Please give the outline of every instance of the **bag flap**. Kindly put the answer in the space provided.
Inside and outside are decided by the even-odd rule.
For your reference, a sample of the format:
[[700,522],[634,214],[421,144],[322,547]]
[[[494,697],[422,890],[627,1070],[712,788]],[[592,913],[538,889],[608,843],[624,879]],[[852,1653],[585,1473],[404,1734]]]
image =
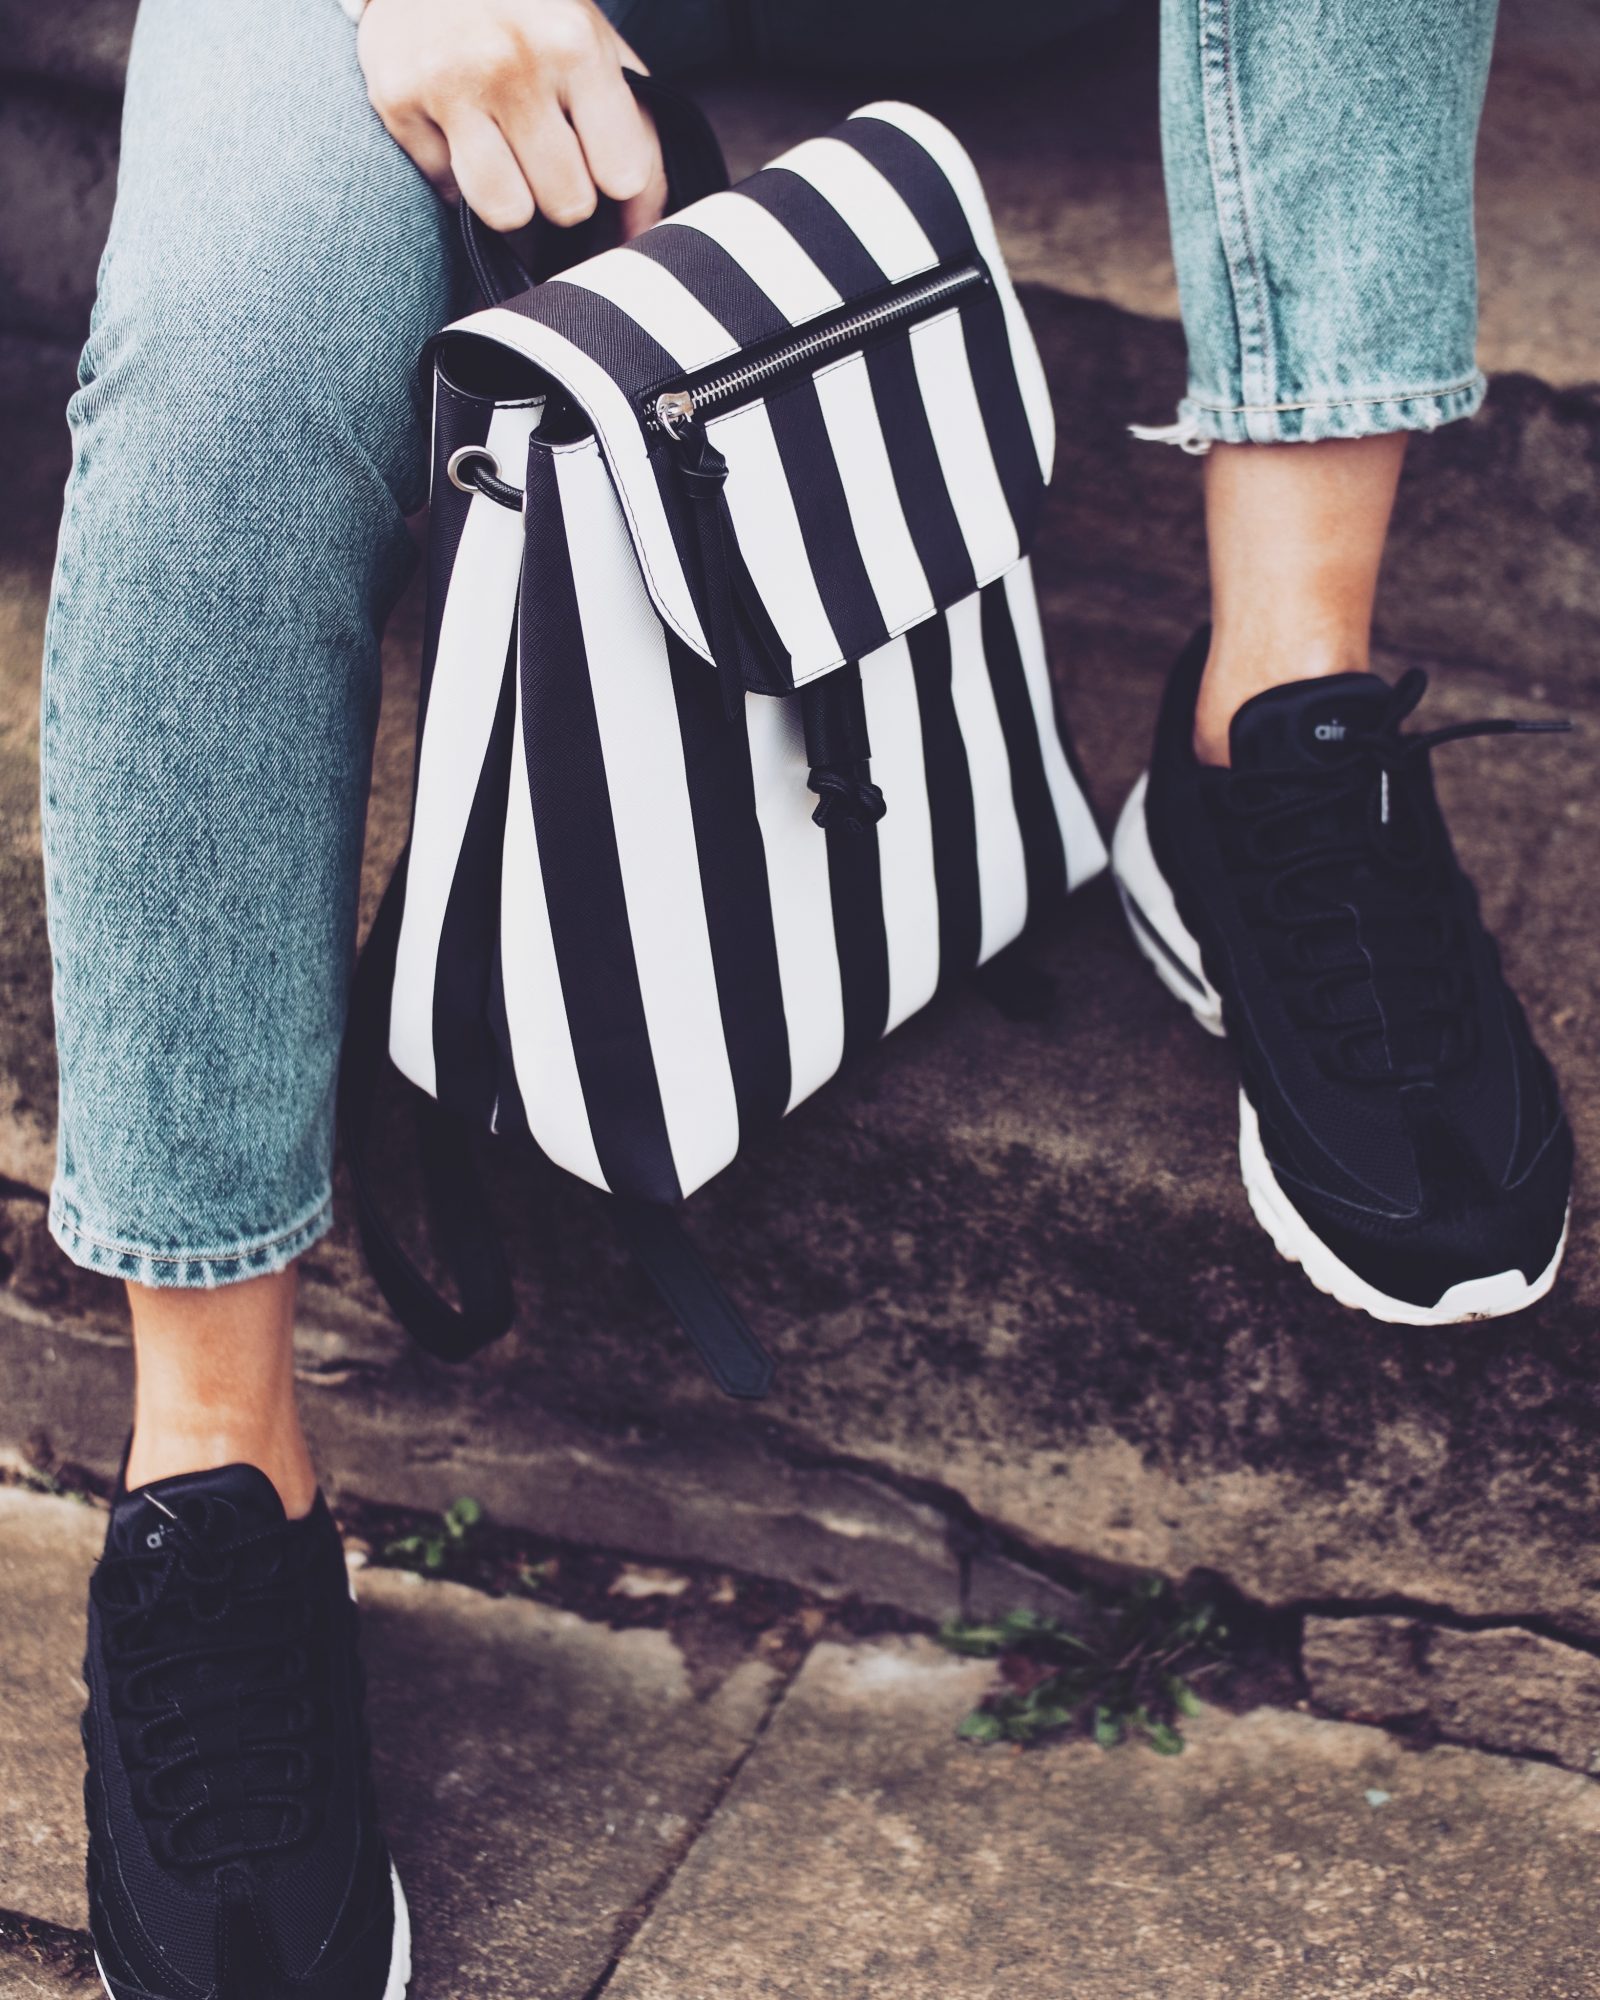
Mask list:
[[649,421],[656,394],[720,364],[779,352],[801,329],[832,330],[859,309],[873,313],[908,281],[976,266],[979,280],[920,314],[874,328],[864,343],[844,339],[721,413],[706,407],[703,432],[727,461],[726,514],[743,568],[787,656],[781,683],[796,687],[868,652],[1006,571],[1030,545],[1054,451],[1053,417],[1041,363],[1006,271],[976,170],[946,127],[912,106],[879,102],[857,112],[827,136],[805,141],[738,186],[688,206],[626,246],[609,250],[506,302],[455,322],[434,347],[475,336],[526,357],[562,385],[595,427],[657,614],[696,653],[712,661],[703,567],[672,438]]

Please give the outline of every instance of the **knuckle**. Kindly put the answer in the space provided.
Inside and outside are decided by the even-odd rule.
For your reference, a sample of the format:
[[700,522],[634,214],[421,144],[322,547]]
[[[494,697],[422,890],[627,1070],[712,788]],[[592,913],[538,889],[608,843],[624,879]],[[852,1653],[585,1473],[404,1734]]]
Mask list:
[[476,203],[469,201],[484,222],[499,233],[511,232],[524,228],[534,217],[534,203],[526,193],[519,197],[509,192],[497,192]]
[[570,227],[588,220],[596,211],[598,200],[597,190],[591,184],[569,181],[564,185],[544,190],[539,206],[548,219],[562,227]]
[[600,52],[601,42],[596,19],[589,9],[576,5],[566,5],[554,10],[540,32],[541,52],[547,60],[566,67],[573,67],[593,58]]

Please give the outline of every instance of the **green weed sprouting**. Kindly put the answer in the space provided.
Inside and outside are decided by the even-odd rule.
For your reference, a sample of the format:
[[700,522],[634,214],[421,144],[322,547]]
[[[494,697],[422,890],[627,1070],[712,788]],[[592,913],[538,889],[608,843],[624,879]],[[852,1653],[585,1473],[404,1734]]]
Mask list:
[[383,1552],[385,1559],[401,1567],[432,1575],[442,1574],[465,1553],[474,1531],[484,1519],[484,1510],[478,1500],[461,1496],[440,1516],[438,1526],[397,1538],[386,1544]]
[[1067,1731],[1087,1735],[1107,1750],[1126,1740],[1143,1741],[1161,1755],[1176,1755],[1186,1747],[1180,1723],[1202,1709],[1194,1684],[1225,1663],[1229,1635],[1215,1602],[1184,1602],[1164,1578],[1149,1575],[1125,1592],[1101,1598],[1083,1631],[1069,1631],[1057,1621],[1023,1609],[987,1622],[950,1621],[941,1629],[940,1641],[950,1652],[998,1661],[1002,1684],[960,1722],[958,1736],[977,1744],[1026,1743]]

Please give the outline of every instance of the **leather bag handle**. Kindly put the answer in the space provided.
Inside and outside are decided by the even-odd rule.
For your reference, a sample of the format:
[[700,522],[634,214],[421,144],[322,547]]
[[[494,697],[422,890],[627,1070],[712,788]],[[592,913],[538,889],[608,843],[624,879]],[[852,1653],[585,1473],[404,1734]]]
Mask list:
[[[459,207],[460,223],[468,261],[485,303],[497,304],[614,245],[618,239],[618,204],[603,198],[594,215],[578,225],[562,229],[539,216],[525,229],[508,236],[491,230],[464,201]],[[719,142],[701,106],[685,92],[633,69],[623,71],[637,101],[653,118],[661,147],[668,188],[667,214],[729,186],[729,172]]]

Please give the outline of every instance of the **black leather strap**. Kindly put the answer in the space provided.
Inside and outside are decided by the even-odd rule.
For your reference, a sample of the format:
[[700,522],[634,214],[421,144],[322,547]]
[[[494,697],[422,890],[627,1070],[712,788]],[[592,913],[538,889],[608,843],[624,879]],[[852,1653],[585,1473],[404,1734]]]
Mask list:
[[[458,211],[468,260],[483,298],[495,305],[584,259],[613,246],[618,241],[617,204],[602,199],[594,215],[579,225],[561,229],[539,216],[525,229],[507,237],[489,229],[463,201]],[[700,105],[683,91],[629,68],[623,72],[636,98],[652,116],[660,141],[668,188],[667,214],[730,185],[722,148]]]
[[406,1330],[425,1350],[446,1361],[463,1362],[503,1335],[513,1323],[514,1299],[503,1246],[487,1212],[481,1181],[463,1128],[422,1092],[415,1093],[418,1146],[432,1235],[461,1304],[453,1306],[428,1280],[398,1240],[378,1200],[369,1169],[380,1078],[387,1066],[388,1017],[409,856],[401,855],[354,971],[340,1080],[340,1121],[363,1249],[376,1283]]
[[651,1204],[613,1198],[609,1205],[621,1236],[667,1306],[691,1340],[712,1379],[729,1397],[758,1400],[768,1393],[774,1373],[773,1361],[712,1275],[670,1210]]
[[[370,1169],[379,1083],[387,1065],[388,1020],[408,860],[403,854],[385,894],[354,974],[340,1082],[340,1119],[363,1250],[378,1287],[410,1336],[437,1359],[465,1362],[508,1331],[514,1318],[514,1294],[503,1244],[490,1215],[484,1186],[464,1123],[421,1091],[411,1091],[431,1238],[460,1304],[454,1305],[428,1279],[401,1244],[380,1203]],[[698,1352],[711,1378],[731,1397],[760,1398],[770,1387],[774,1364],[667,1209],[643,1203],[604,1198],[614,1226]]]

